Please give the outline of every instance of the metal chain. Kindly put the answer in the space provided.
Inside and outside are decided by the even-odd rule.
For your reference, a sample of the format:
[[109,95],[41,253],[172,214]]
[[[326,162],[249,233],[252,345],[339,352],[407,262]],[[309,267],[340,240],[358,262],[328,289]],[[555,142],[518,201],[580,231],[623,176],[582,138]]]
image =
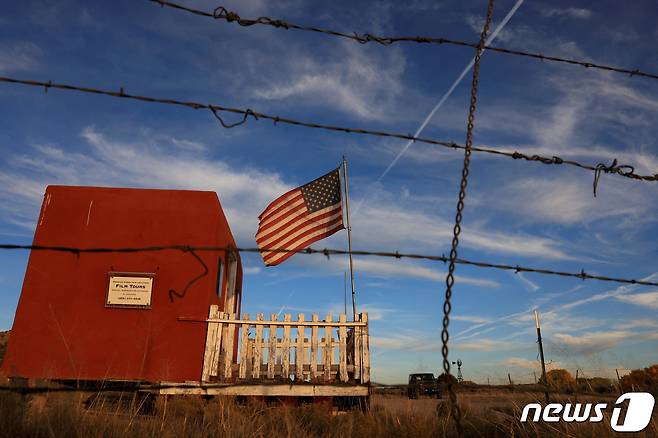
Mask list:
[[463,166],[454,227],[446,285],[445,300],[443,306],[443,326],[441,335],[442,345],[443,368],[446,376],[448,393],[450,398],[451,414],[455,422],[458,434],[461,436],[463,432],[461,422],[461,411],[457,401],[457,397],[453,387],[453,383],[450,374],[450,367],[448,342],[449,338],[449,317],[451,309],[452,288],[455,282],[454,273],[458,254],[459,236],[461,232],[462,213],[464,208],[464,203],[468,181],[471,151],[473,140],[473,132],[477,99],[480,65],[480,60],[484,49],[492,18],[494,0],[489,0],[488,4],[486,20],[482,30],[474,62],[466,140]]

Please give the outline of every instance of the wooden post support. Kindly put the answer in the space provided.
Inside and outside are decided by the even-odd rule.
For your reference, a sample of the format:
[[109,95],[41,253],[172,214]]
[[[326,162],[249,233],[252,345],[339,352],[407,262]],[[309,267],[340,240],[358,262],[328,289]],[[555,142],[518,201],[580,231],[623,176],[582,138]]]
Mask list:
[[362,340],[361,345],[363,362],[362,363],[362,376],[361,383],[368,383],[369,381],[370,365],[369,348],[368,321],[368,314],[363,312],[360,316],[360,321],[367,324],[361,328],[361,334]]
[[[295,354],[295,379],[300,381],[304,380],[303,370],[305,362],[304,346],[305,328],[303,325],[297,325],[297,334]],[[304,321],[304,314],[298,314],[298,322],[303,323]]]
[[[256,335],[254,343],[255,347],[254,356],[254,360],[252,372],[252,378],[256,379],[260,378],[261,367],[262,361],[262,357],[263,329],[263,325],[258,324],[260,325],[256,325]],[[257,321],[263,321],[264,318],[262,313],[257,313]]]
[[[241,325],[242,334],[241,332],[240,354],[240,358],[239,371],[238,375],[240,379],[247,379],[247,366],[250,362],[251,357],[249,345],[249,323],[245,323]],[[242,318],[245,322],[249,320],[249,314],[244,314]]]
[[[224,354],[224,350],[223,345],[225,336],[224,335],[226,328],[226,324],[222,322],[217,324],[217,339],[214,347],[216,351],[215,354],[215,359],[212,364],[210,372],[211,376],[219,376],[220,368],[220,363],[223,364]],[[216,317],[220,322],[225,318],[225,312],[218,312]]]
[[[312,334],[311,341],[311,359],[310,363],[311,367],[311,379],[315,381],[318,376],[317,364],[318,358],[318,328],[315,324],[311,329]],[[316,322],[320,321],[318,316],[315,312],[312,316],[312,321]]]
[[[347,328],[342,325],[339,328],[339,374],[341,382],[348,382],[347,363]],[[346,314],[340,314],[339,318],[339,322],[344,323],[346,322]]]
[[323,378],[325,382],[329,382],[331,379],[331,369],[333,354],[333,350],[332,339],[333,341],[332,327],[329,325],[332,321],[332,314],[330,313],[326,315],[325,321],[327,324],[324,328],[324,346],[322,355],[323,359],[324,369]]
[[[226,380],[232,378],[232,367],[234,360],[234,348],[235,332],[236,324],[231,323],[227,324],[226,338],[223,343],[225,352],[224,359],[223,375]],[[229,313],[226,315],[228,319],[234,319],[236,314]]]
[[[361,365],[362,361],[361,350],[361,330],[360,332],[361,327],[355,325],[353,330],[354,336],[354,367],[353,378],[357,381],[359,381],[361,377]],[[355,319],[355,321],[360,322],[358,315]]]
[[[213,364],[217,362],[219,358],[218,341],[218,336],[221,331],[221,324],[216,322],[208,322],[203,367],[201,380],[205,382],[209,381],[212,373]],[[216,305],[211,305],[209,311],[208,319],[215,320],[219,318],[219,307]]]
[[[267,379],[274,379],[275,373],[274,374],[275,366],[276,353],[277,349],[276,347],[277,333],[277,327],[274,323],[269,326],[268,360],[267,365]],[[271,314],[270,321],[275,322],[277,321],[277,314]]]
[[[284,332],[282,354],[283,354],[282,367],[282,374],[284,378],[289,379],[290,375],[290,332],[291,328],[290,325],[285,325],[283,330]],[[291,314],[284,314],[284,321],[289,322],[291,321]]]
[[622,385],[622,379],[621,379],[619,374],[618,369],[615,369],[616,374],[618,381],[620,395],[624,393]]
[[512,381],[510,373],[508,373],[508,378],[510,386],[513,386],[513,381]]

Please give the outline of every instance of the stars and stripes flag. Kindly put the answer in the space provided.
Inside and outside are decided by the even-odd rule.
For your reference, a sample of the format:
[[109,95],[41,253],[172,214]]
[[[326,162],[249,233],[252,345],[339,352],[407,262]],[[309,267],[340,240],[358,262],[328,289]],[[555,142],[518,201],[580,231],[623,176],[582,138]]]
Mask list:
[[[340,174],[339,167],[319,178],[302,186],[289,191],[272,202],[259,216],[259,226],[256,236],[256,241],[261,251],[261,255],[266,265],[271,266],[277,265],[314,242],[327,237],[344,228],[343,219]],[[266,251],[268,249],[288,249],[292,252]]]

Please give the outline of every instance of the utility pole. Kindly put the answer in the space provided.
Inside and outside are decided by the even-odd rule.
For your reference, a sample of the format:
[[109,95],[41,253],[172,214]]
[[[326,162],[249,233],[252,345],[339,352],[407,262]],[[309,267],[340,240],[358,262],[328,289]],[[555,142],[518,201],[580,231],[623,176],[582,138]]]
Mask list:
[[537,372],[533,371],[534,381],[535,384],[537,384],[537,378],[536,373]]
[[538,340],[539,350],[542,368],[542,377],[544,381],[545,389],[545,393],[546,403],[549,404],[548,383],[546,373],[544,354],[541,333],[540,323],[538,311],[535,308],[534,313],[535,321]]

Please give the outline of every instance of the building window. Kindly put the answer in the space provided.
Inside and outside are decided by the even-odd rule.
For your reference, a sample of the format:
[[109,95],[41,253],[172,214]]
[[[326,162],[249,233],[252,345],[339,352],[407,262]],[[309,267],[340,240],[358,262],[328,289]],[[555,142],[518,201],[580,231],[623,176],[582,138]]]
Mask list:
[[221,299],[222,295],[222,288],[223,264],[221,254],[218,258],[217,278],[216,283],[216,291],[217,297]]

